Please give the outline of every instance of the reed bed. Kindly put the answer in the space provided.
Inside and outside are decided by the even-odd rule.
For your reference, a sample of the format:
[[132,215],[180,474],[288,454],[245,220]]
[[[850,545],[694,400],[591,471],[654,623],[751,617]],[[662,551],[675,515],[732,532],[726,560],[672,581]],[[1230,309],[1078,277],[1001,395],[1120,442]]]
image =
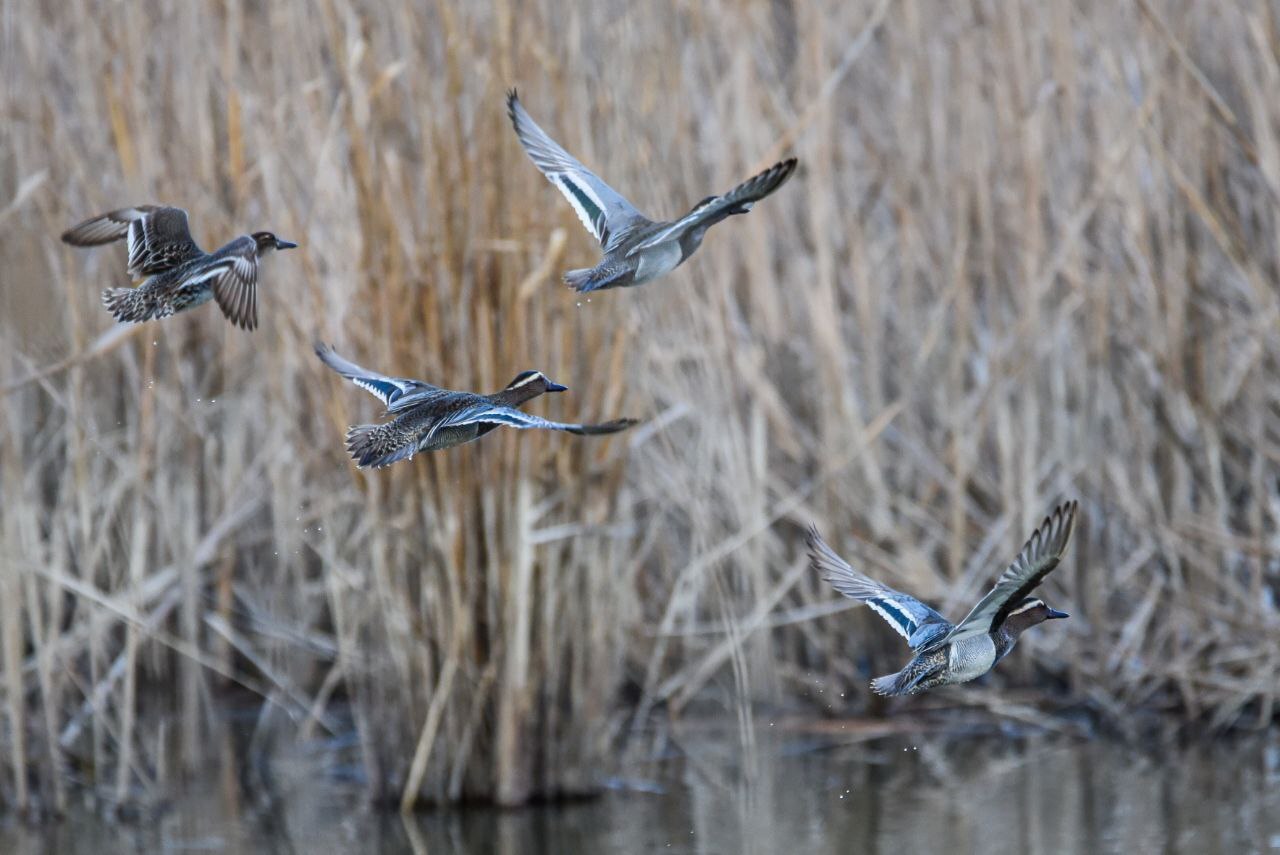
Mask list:
[[[1,2],[0,220],[0,800],[19,809],[60,808],[84,785],[112,804],[149,803],[204,760],[209,721],[248,698],[258,705],[255,746],[277,735],[354,736],[369,796],[399,806],[488,798],[505,804],[589,790],[643,725],[694,713],[735,715],[747,746],[758,709],[867,710],[866,677],[895,668],[903,650],[871,614],[852,613],[804,569],[801,527],[814,519],[851,561],[955,614],[968,606],[1056,500],[1079,496],[1084,522],[1044,595],[1074,619],[1030,636],[989,682],[1059,690],[1120,721],[1145,708],[1214,729],[1272,722],[1280,671],[1277,317],[1280,37],[1275,5],[1200,2],[831,2],[589,3],[225,2],[210,5]],[[519,149],[502,106],[512,84],[540,123],[647,212],[668,216],[793,151],[803,171],[751,214],[716,228],[697,257],[663,282],[579,299],[555,280],[594,257],[589,237]],[[56,235],[87,214],[146,200],[184,205],[204,246],[266,227],[303,245],[266,263],[259,332],[235,331],[210,307],[155,325],[113,327],[98,292],[124,279],[121,250],[72,251]],[[310,353],[317,337],[370,367],[463,389],[492,389],[535,366],[572,389],[532,407],[559,419],[647,418],[644,427],[599,441],[511,431],[376,473],[355,472],[342,451],[344,427],[376,417],[377,404],[324,369]]]

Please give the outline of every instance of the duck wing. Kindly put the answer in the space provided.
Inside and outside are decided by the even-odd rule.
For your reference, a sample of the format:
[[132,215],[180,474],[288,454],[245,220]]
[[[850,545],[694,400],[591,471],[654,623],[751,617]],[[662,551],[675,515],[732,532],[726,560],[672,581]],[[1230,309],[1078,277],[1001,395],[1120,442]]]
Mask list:
[[806,539],[811,565],[832,587],[845,596],[865,603],[908,641],[911,649],[919,649],[952,630],[952,625],[936,611],[914,598],[884,585],[857,571],[845,561],[822,539],[815,526],[810,525]]
[[422,441],[423,445],[428,444],[435,433],[444,428],[480,423],[502,425],[519,429],[544,429],[562,431],[578,435],[601,435],[615,433],[639,423],[634,419],[618,419],[598,424],[581,424],[556,422],[510,407],[493,404],[481,396],[470,396],[472,401],[463,404],[442,417],[428,432]]
[[182,284],[188,287],[211,279],[214,299],[224,314],[233,324],[249,331],[257,327],[256,291],[258,262],[256,241],[250,236],[241,236],[219,250],[208,264],[201,264],[198,273],[185,279]]
[[993,588],[939,643],[955,642],[971,636],[986,634],[998,628],[1008,616],[1010,611],[1037,586],[1059,564],[1072,531],[1077,505],[1076,500],[1058,506],[1032,534],[1017,557],[1002,574]]
[[137,277],[152,275],[170,270],[204,253],[190,235],[186,210],[168,206],[142,205],[109,212],[87,220],[67,230],[61,237],[64,242],[77,246],[93,246],[127,238],[129,274]]
[[418,380],[391,377],[362,367],[340,356],[330,346],[316,341],[313,346],[316,354],[326,365],[362,389],[372,394],[382,401],[388,412],[397,412],[417,403],[424,393],[441,392],[441,388]]
[[712,224],[734,213],[745,213],[756,202],[777,190],[793,173],[798,161],[794,157],[779,163],[743,182],[724,195],[711,197],[693,208],[689,213],[649,236],[628,251],[627,258],[644,249],[676,238],[688,230],[703,224]]
[[540,128],[521,104],[515,90],[510,90],[507,101],[508,112],[518,138],[529,157],[548,180],[559,189],[574,209],[583,224],[608,252],[615,246],[620,237],[650,223],[630,202],[577,160]]

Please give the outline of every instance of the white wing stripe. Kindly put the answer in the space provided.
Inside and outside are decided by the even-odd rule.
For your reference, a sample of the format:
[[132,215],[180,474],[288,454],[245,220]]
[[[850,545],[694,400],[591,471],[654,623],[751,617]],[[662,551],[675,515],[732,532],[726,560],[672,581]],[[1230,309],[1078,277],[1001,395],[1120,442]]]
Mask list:
[[[604,206],[599,197],[587,183],[579,180],[571,174],[566,172],[561,172],[549,177],[571,204],[583,225],[599,241],[601,237],[596,225],[596,217],[604,212]],[[597,215],[593,215],[585,206],[580,195],[586,196],[589,201],[596,206]]]
[[[867,599],[866,604],[878,614],[889,624],[905,639],[909,640],[910,636],[908,628],[901,623],[901,615],[896,615],[881,606],[882,605],[874,599]],[[885,602],[893,604],[887,598]]]
[[376,385],[361,377],[351,377],[352,382],[360,388],[378,397],[383,399],[384,404],[388,403],[389,396],[384,394],[383,390],[379,389]]
[[195,285],[213,278],[214,279],[221,277],[226,270],[227,264],[219,264],[218,266],[208,269],[201,273],[186,280],[184,284],[189,285]]
[[139,234],[141,230],[141,220],[134,220],[130,222],[127,232],[127,246],[128,264],[130,268],[134,267],[139,261]]

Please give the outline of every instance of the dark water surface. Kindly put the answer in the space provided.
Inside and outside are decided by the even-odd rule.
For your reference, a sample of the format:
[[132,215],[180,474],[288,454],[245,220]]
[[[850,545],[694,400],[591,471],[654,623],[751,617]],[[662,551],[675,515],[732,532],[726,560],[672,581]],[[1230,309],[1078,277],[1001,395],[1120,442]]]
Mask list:
[[809,742],[761,739],[749,764],[734,745],[711,743],[681,759],[640,765],[601,799],[517,810],[478,809],[424,812],[409,819],[362,809],[350,790],[299,761],[277,771],[279,795],[275,808],[254,807],[233,776],[220,773],[186,793],[153,822],[122,826],[102,821],[89,809],[45,828],[0,827],[0,853],[7,855],[96,855],[108,852],[181,853],[494,853],[661,852],[686,853],[984,853],[1280,853],[1280,733],[1219,742],[1182,749],[1142,752],[1102,740],[899,737],[853,746],[820,748]]

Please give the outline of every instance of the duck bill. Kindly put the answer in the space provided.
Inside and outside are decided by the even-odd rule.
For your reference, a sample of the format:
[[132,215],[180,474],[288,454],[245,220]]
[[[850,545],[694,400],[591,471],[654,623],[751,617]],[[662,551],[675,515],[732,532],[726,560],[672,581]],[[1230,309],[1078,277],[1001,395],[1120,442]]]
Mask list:
[[546,392],[560,392],[567,391],[568,387],[563,385],[558,384],[548,380],[546,382]]
[[1068,613],[1063,612],[1049,608],[1046,619],[1065,619],[1069,617]]
[[296,243],[284,240],[278,239],[276,241],[276,250],[282,250],[295,248],[298,246]]

